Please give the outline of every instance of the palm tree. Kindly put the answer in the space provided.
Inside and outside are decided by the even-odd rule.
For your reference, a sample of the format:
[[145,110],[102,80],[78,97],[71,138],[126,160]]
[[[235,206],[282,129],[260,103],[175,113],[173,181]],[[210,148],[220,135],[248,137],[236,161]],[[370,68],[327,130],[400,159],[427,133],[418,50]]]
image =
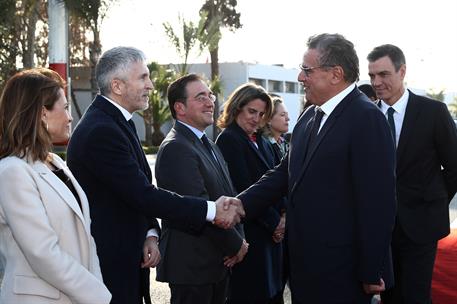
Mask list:
[[167,121],[171,120],[171,113],[166,100],[166,94],[169,84],[177,78],[176,72],[172,69],[168,69],[153,61],[148,67],[151,74],[151,79],[154,85],[154,90],[151,92],[149,100],[149,108],[139,113],[143,118],[145,126],[145,143],[149,146],[159,146],[165,137],[160,127]]
[[431,89],[425,94],[428,96],[428,97],[438,101],[444,102],[445,96],[445,91],[444,89],[440,89],[442,90],[436,92],[435,90]]
[[200,10],[202,18],[205,18],[203,27],[205,31],[217,31],[217,35],[214,35],[215,39],[208,46],[211,59],[211,80],[215,79],[219,74],[219,58],[218,56],[219,44],[221,37],[221,28],[225,27],[232,31],[234,31],[242,27],[240,20],[240,13],[236,11],[237,0],[206,0],[201,9]]
[[175,48],[179,56],[183,59],[183,63],[179,66],[178,70],[181,76],[188,72],[188,59],[190,52],[195,46],[198,42],[198,34],[199,28],[191,21],[187,21],[179,15],[178,19],[181,27],[180,31],[175,31],[169,22],[164,22],[163,25],[166,34],[171,42]]
[[453,119],[457,119],[457,97],[455,97],[453,102],[449,103],[447,106],[450,113],[453,118]]

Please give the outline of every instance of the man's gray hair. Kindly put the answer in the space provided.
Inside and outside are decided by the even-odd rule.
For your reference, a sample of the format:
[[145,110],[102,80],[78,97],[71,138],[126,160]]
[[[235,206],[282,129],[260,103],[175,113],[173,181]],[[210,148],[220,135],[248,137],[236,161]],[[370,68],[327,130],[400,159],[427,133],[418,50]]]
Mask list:
[[131,64],[138,62],[143,62],[147,59],[141,50],[131,47],[115,47],[103,53],[98,62],[95,68],[95,77],[101,94],[104,95],[111,93],[111,82],[114,78],[125,79]]

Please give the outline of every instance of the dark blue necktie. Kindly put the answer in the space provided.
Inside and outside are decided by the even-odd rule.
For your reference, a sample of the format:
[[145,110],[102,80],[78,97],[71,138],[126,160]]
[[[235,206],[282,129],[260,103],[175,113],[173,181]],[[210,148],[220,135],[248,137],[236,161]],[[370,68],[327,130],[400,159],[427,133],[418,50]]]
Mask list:
[[130,127],[134,132],[136,135],[137,133],[137,131],[135,125],[133,121],[133,119],[130,119],[129,121],[128,119],[128,123]]
[[213,158],[214,158],[213,151],[213,150],[206,135],[204,133],[203,136],[202,135],[201,140],[203,144]]
[[216,157],[212,147],[206,135],[204,133],[203,136],[202,135],[201,140],[203,144],[208,151],[212,158],[218,166],[220,166],[219,162]]
[[324,113],[319,107],[315,107],[315,113],[313,117],[312,122],[309,122],[312,124],[307,146],[306,147],[305,156],[305,160],[308,154],[315,142],[320,126]]
[[308,146],[309,146],[313,145],[318,133],[320,126],[324,113],[319,107],[316,107],[315,112],[315,114],[313,118],[313,123],[310,135],[309,143]]
[[387,111],[387,115],[388,123],[390,127],[391,131],[394,141],[395,147],[396,145],[396,132],[394,119],[393,115],[395,111],[392,107],[389,107]]

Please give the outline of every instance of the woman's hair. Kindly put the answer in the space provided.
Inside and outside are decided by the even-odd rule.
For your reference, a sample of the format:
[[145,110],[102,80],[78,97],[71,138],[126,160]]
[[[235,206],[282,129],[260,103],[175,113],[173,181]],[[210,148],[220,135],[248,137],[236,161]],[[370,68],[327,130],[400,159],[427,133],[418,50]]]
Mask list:
[[[284,103],[281,97],[279,96],[271,96],[272,101],[273,105],[273,109],[270,120],[272,119],[274,115],[278,112],[278,105],[279,105]],[[263,126],[259,132],[260,133],[265,136],[270,137],[272,136],[271,127],[272,126],[268,123]]]
[[11,77],[7,82],[0,98],[0,159],[9,156],[25,157],[27,155],[34,161],[39,160],[44,161],[48,155],[52,147],[51,138],[47,130],[47,126],[42,120],[43,107],[51,111],[55,103],[59,98],[59,91],[65,87],[64,81],[56,72],[42,68],[22,71]]
[[262,125],[268,121],[269,121],[272,115],[272,107],[273,109],[272,101],[270,97],[263,87],[257,85],[252,83],[247,83],[238,87],[229,97],[224,106],[224,110],[217,123],[218,127],[225,128],[231,124],[236,118],[240,112],[243,107],[251,101],[255,99],[260,99],[264,101],[266,105],[265,113],[262,119]]

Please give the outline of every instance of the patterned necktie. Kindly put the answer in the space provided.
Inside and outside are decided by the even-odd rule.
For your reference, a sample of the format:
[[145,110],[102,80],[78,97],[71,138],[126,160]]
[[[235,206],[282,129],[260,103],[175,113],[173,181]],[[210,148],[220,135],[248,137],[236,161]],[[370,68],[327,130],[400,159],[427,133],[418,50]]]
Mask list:
[[389,107],[387,111],[388,117],[388,123],[390,127],[392,135],[394,140],[395,146],[396,148],[396,131],[394,119],[393,115],[395,111],[392,107]]
[[309,143],[308,147],[309,146],[313,145],[318,133],[320,126],[324,113],[321,108],[317,107],[315,109],[315,114],[313,118],[313,123],[310,135]]

